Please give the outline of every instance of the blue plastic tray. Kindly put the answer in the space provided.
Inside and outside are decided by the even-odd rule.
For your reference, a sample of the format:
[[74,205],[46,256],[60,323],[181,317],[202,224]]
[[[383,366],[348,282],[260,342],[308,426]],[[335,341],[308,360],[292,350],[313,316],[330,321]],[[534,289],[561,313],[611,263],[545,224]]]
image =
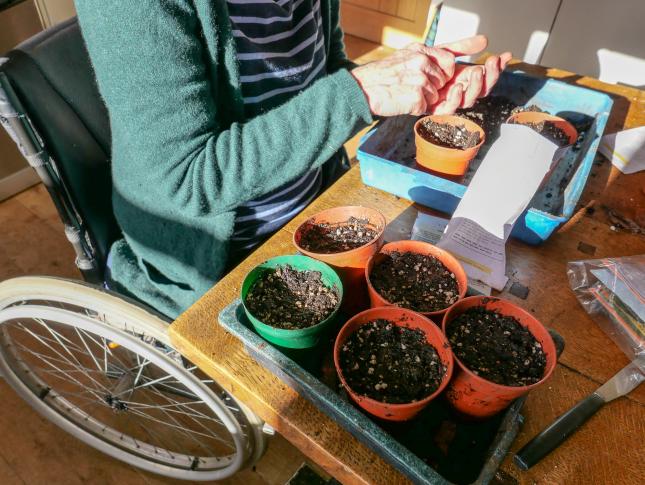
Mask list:
[[[518,220],[511,235],[531,244],[538,244],[546,240],[557,228],[571,217],[588,178],[613,102],[609,96],[603,93],[567,84],[553,79],[539,78],[516,72],[504,72],[492,94],[506,97],[518,105],[536,105],[552,114],[564,117],[578,127],[581,134],[579,141],[559,163],[548,182],[534,197],[529,208]],[[440,211],[450,214],[454,212],[481,160],[492,140],[487,140],[461,183],[439,177],[417,169],[414,157],[415,151],[413,132],[413,125],[417,118],[410,116],[399,116],[385,120],[365,136],[358,150],[357,156],[360,163],[363,182],[369,185]]]

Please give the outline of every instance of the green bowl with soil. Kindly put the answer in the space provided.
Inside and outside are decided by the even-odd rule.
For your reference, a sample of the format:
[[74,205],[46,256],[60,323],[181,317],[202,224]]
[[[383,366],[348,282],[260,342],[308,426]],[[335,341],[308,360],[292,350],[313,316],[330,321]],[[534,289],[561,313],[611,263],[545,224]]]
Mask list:
[[414,126],[414,131],[416,150],[416,161],[420,166],[433,172],[455,176],[463,176],[468,169],[470,161],[476,156],[485,139],[484,130],[477,124],[471,120],[455,115],[430,115],[419,119]]
[[412,310],[434,319],[439,323],[447,309],[465,296],[467,289],[467,276],[460,262],[449,253],[431,244],[422,241],[404,240],[385,244],[380,251],[371,258],[366,268],[366,276],[372,308],[392,305]]
[[502,299],[479,296],[472,296],[462,300],[449,309],[444,318],[442,328],[452,348],[457,369],[446,393],[447,400],[461,414],[479,418],[489,417],[508,407],[512,402],[545,382],[555,369],[557,357],[555,345],[547,329],[529,313],[512,303]]
[[335,324],[343,293],[342,282],[334,270],[324,263],[303,255],[286,255],[272,258],[257,266],[246,276],[242,285],[241,297],[246,314],[257,332],[268,341],[279,346],[294,349],[305,349],[317,346]]
[[369,306],[364,270],[371,256],[379,251],[383,243],[383,236],[386,225],[386,220],[383,214],[376,209],[360,206],[341,206],[321,211],[303,222],[294,233],[293,242],[299,252],[328,264],[339,274],[345,288],[351,288],[351,295],[346,293],[342,309],[346,314],[353,315]]
[[391,421],[405,421],[413,418],[437,396],[441,393],[450,380],[453,369],[453,357],[445,337],[439,328],[429,319],[413,311],[390,306],[370,309],[356,315],[345,324],[337,336],[334,347],[334,363],[341,383],[356,404],[369,413],[379,418]]

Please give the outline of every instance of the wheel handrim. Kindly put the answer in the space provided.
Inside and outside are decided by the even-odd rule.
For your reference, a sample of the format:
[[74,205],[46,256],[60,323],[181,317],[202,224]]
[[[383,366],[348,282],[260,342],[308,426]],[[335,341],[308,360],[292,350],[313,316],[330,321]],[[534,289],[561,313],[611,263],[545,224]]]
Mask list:
[[[109,333],[89,317],[61,309],[51,309],[36,305],[25,304],[4,309],[0,314],[0,321],[5,322],[0,333],[0,344],[4,347],[8,368],[49,407],[88,432],[117,447],[157,463],[178,469],[204,472],[238,468],[245,457],[246,432],[232,413],[238,411],[229,397],[224,403],[207,390],[204,383],[197,380],[187,385],[182,373],[195,372],[196,368],[180,369],[173,361],[172,348],[165,355],[159,350],[154,350],[148,343],[124,332]],[[84,409],[83,402],[109,410],[114,416],[132,421],[132,415],[148,424],[141,432],[147,434],[148,439],[142,439],[95,418]],[[179,452],[168,444],[169,436],[179,436],[193,443],[194,454]],[[56,321],[61,315],[74,324],[73,331],[76,335],[61,331],[56,325],[68,325]],[[27,365],[26,356],[44,366],[34,374],[34,366]],[[54,384],[56,378],[79,390],[71,391]],[[212,410],[212,406],[231,407],[219,417]],[[163,436],[154,431],[156,426],[174,431]],[[34,341],[50,352],[46,354],[33,349]],[[30,337],[32,345],[26,345],[16,335]],[[124,356],[129,352],[135,364],[130,366]],[[230,440],[222,443],[222,430],[229,434]],[[104,353],[102,362],[96,352],[100,347]],[[217,453],[213,444],[206,439],[217,443]],[[218,427],[218,433],[211,432]]]

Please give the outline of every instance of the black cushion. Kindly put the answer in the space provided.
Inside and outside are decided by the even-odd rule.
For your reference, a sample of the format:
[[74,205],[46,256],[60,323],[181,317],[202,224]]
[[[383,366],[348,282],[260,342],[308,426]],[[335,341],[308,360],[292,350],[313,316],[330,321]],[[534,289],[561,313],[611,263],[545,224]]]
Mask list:
[[43,139],[46,149],[55,161],[72,200],[97,248],[97,256],[103,266],[111,243],[121,236],[113,213],[111,199],[111,179],[109,159],[110,149],[110,135],[108,115],[97,88],[93,71],[76,19],[71,19],[41,33],[24,42],[7,54],[8,60],[0,68],[6,74],[36,129]]

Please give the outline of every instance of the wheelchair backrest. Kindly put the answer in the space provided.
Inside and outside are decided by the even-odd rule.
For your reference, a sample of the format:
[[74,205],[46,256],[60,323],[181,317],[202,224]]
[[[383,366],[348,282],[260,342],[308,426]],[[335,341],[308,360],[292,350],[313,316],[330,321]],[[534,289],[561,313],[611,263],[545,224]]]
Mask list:
[[[8,52],[0,65],[5,105],[3,122],[23,153],[42,178],[54,200],[65,225],[67,234],[77,250],[77,263],[88,280],[101,279],[109,247],[120,235],[111,205],[110,136],[108,114],[97,88],[93,70],[76,19],[71,19],[36,35]],[[88,261],[96,267],[90,269]]]

